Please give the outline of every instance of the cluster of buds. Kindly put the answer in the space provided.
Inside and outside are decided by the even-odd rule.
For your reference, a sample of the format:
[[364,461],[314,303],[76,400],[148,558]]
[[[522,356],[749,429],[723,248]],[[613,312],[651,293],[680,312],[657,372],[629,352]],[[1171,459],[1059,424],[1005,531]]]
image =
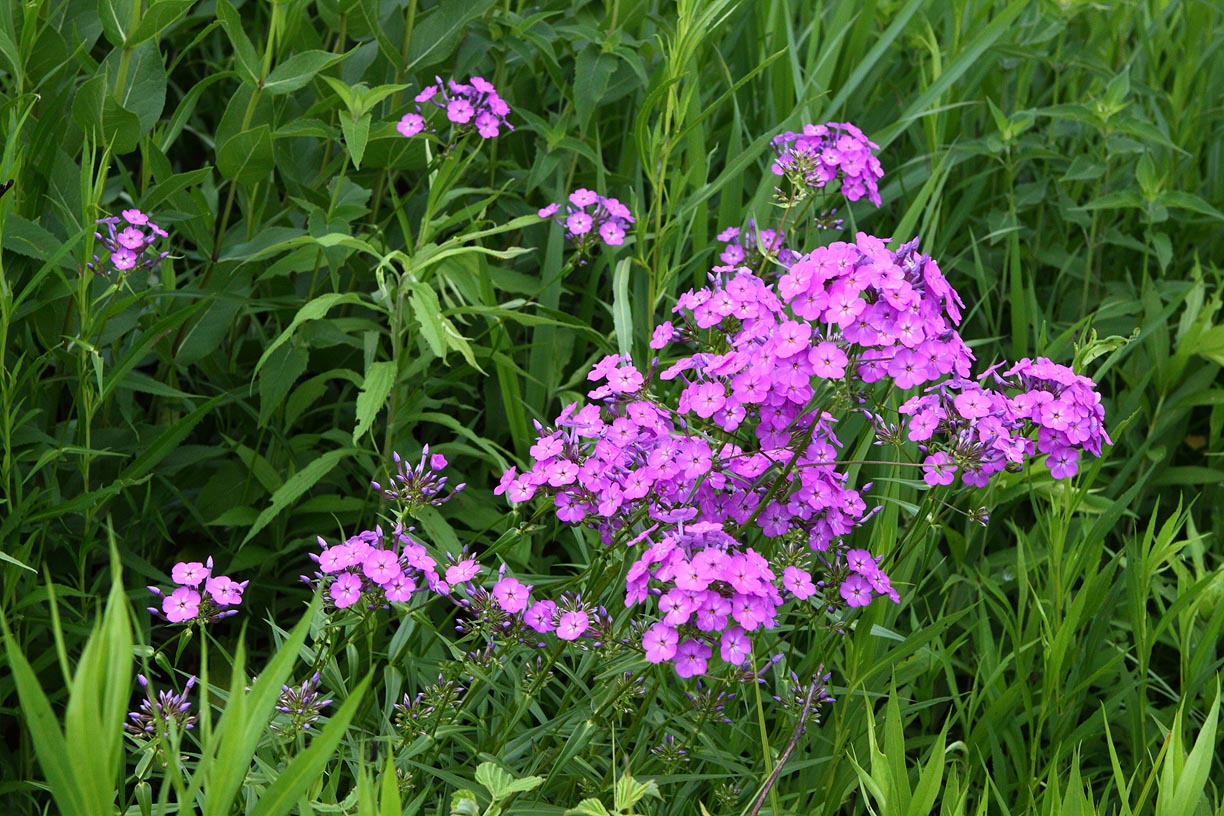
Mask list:
[[302,731],[309,730],[320,718],[322,709],[332,703],[332,699],[322,699],[318,690],[321,678],[320,673],[316,672],[298,688],[284,685],[275,707],[277,711],[288,716],[285,721],[270,723],[270,729],[288,738],[292,738]]
[[197,681],[193,675],[186,682],[181,692],[162,691],[155,695],[146,677],[137,673],[137,681],[145,691],[145,698],[141,700],[138,710],[128,713],[128,722],[123,723],[125,730],[134,735],[145,737],[155,737],[169,733],[172,727],[180,732],[191,729],[197,720],[196,715],[190,713],[191,704],[187,700],[188,694]]
[[[210,556],[205,562],[179,562],[172,567],[171,578],[177,586],[170,594],[165,594],[159,587],[149,586],[149,591],[161,601],[161,608],[149,607],[149,612],[172,623],[212,622],[236,614],[244,591],[250,581],[237,582],[226,576],[212,576],[213,561]],[[197,590],[203,584],[203,593]]]
[[629,209],[615,198],[601,196],[589,189],[579,188],[569,195],[564,216],[559,213],[561,207],[560,203],[553,203],[539,210],[537,214],[540,218],[552,218],[566,230],[566,239],[574,243],[580,253],[586,255],[600,242],[608,246],[622,245],[627,231],[635,221]]
[[429,732],[433,726],[443,720],[454,716],[462,703],[466,688],[462,686],[455,679],[447,680],[440,674],[436,683],[427,687],[412,697],[407,694],[403,695],[402,702],[394,705],[394,723],[396,728],[403,733],[414,737]]
[[168,237],[168,233],[150,220],[148,215],[137,209],[122,210],[121,217],[116,216],[100,219],[96,223],[106,226],[106,233],[95,232],[95,239],[100,242],[107,252],[107,261],[102,261],[96,253],[86,267],[102,277],[110,277],[112,272],[127,273],[139,268],[152,268],[169,255],[169,252],[158,252],[152,247],[159,238]]
[[502,128],[514,130],[505,117],[511,112],[509,106],[499,95],[493,85],[482,78],[474,76],[466,83],[451,79],[444,82],[440,77],[435,77],[436,83],[425,87],[415,98],[415,112],[406,114],[397,125],[398,132],[408,139],[426,131],[437,132],[428,126],[422,105],[426,104],[445,111],[446,117],[452,126],[452,132],[458,134],[474,131],[483,139],[490,139],[499,136]]
[[448,493],[444,494],[448,478],[439,473],[449,464],[443,454],[430,454],[429,445],[424,445],[419,463],[410,469],[398,453],[392,453],[396,471],[391,477],[391,483],[384,487],[377,482],[371,482],[371,486],[388,500],[402,504],[408,515],[412,515],[423,506],[439,506],[455,497],[466,485],[462,483],[456,486]]

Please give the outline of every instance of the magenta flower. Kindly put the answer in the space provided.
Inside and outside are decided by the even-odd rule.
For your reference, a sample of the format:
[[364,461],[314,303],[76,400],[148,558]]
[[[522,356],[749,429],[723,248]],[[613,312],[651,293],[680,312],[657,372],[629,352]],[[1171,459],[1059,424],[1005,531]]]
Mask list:
[[362,593],[362,581],[360,577],[351,573],[343,573],[334,580],[330,588],[330,593],[335,606],[339,609],[347,608],[357,603]]
[[556,630],[555,616],[557,609],[556,603],[549,600],[541,600],[533,604],[524,615],[524,623],[532,629],[541,634]]
[[410,138],[422,132],[425,128],[425,122],[423,117],[417,113],[410,113],[403,116],[397,126],[397,131],[405,137]]
[[435,76],[435,84],[426,87],[415,96],[415,111],[402,117],[396,128],[404,137],[411,138],[425,132],[435,133],[429,126],[423,104],[444,111],[446,119],[451,125],[452,143],[460,136],[474,131],[483,139],[491,139],[500,135],[503,128],[512,131],[513,127],[506,119],[511,109],[498,94],[493,85],[480,77],[473,77],[466,83],[450,80],[446,82]]
[[556,630],[556,635],[560,640],[573,641],[580,637],[589,628],[589,617],[587,612],[579,610],[565,612],[560,615]]
[[476,560],[468,558],[461,561],[447,568],[445,575],[445,579],[450,585],[455,585],[467,582],[471,580],[480,572],[481,568]]
[[207,566],[200,562],[180,562],[175,564],[172,569],[171,576],[173,581],[181,586],[196,587],[211,574],[211,558]]
[[524,585],[515,578],[506,576],[495,584],[492,593],[502,610],[509,614],[521,612],[526,608],[531,588]]
[[629,226],[635,222],[629,210],[615,198],[605,198],[588,189],[579,188],[568,196],[564,215],[558,215],[561,204],[554,203],[540,209],[537,214],[542,218],[552,218],[566,229],[566,238],[575,244],[580,253],[586,255],[599,243],[609,246],[622,246]]
[[227,576],[209,577],[206,581],[206,591],[219,606],[230,606],[237,605],[241,602],[243,593],[249,581],[236,582]]
[[679,638],[677,630],[660,622],[649,628],[643,635],[643,645],[647,662],[658,663],[671,659],[676,653]]
[[173,623],[183,622],[195,619],[199,613],[200,596],[196,591],[182,585],[164,598],[162,608],[167,620]]

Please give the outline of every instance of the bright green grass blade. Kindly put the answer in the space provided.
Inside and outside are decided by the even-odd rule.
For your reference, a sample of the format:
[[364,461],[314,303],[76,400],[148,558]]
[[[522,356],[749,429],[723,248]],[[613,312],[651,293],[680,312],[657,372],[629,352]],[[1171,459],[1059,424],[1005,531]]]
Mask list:
[[288,814],[308,788],[318,780],[320,774],[329,761],[333,761],[336,748],[344,737],[349,723],[362,703],[373,676],[372,671],[354,689],[324,729],[312,739],[308,748],[296,756],[268,788],[250,812],[250,816],[281,816]]

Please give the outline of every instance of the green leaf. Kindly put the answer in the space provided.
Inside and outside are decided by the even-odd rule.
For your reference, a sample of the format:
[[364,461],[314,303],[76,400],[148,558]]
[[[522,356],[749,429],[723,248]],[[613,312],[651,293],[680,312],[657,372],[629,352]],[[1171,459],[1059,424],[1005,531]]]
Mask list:
[[617,66],[617,58],[605,53],[596,44],[590,44],[578,54],[576,61],[573,97],[577,125],[580,131],[586,132],[594,109],[601,100],[607,90],[609,82]]
[[353,443],[357,444],[359,437],[368,430],[379,411],[383,408],[395,382],[397,370],[395,362],[384,361],[371,363],[367,369],[366,374],[356,401],[356,411],[357,423],[353,433]]
[[107,77],[102,73],[84,82],[78,89],[72,105],[72,118],[99,142],[110,147],[115,154],[122,155],[134,151],[138,145],[141,133],[141,122],[135,113],[123,108],[111,94]]
[[274,167],[271,131],[269,125],[261,125],[253,129],[241,131],[216,147],[216,165],[221,174],[232,181],[249,184],[263,180]]
[[235,52],[236,66],[239,74],[245,82],[253,86],[258,86],[262,75],[262,66],[255,49],[245,32],[243,21],[237,12],[227,0],[217,0],[216,7],[218,16]]
[[408,52],[410,58],[405,68],[406,73],[418,67],[428,67],[451,57],[464,30],[471,21],[481,16],[494,5],[495,0],[470,0],[462,3],[442,3],[437,5],[433,12],[424,17],[413,30]]
[[123,47],[127,38],[127,30],[132,20],[135,0],[98,0],[98,15],[101,22],[103,33],[109,43],[116,48]]
[[661,797],[657,784],[654,780],[639,782],[626,772],[616,782],[614,789],[614,806],[616,810],[625,813],[631,812],[636,804],[645,796]]
[[308,748],[295,756],[289,764],[277,774],[275,780],[263,793],[256,804],[249,812],[251,816],[284,816],[296,808],[299,800],[313,784],[317,782],[328,762],[333,760],[337,747],[344,738],[349,724],[362,703],[373,676],[372,670],[353,690],[340,708],[331,718],[324,729],[312,739]]
[[133,484],[148,473],[167,456],[174,451],[196,426],[220,404],[230,398],[228,394],[219,394],[201,405],[185,416],[168,425],[148,447],[144,448],[134,462],[127,467],[116,481],[116,485]]
[[351,52],[340,54],[318,50],[308,50],[294,55],[276,67],[263,83],[264,90],[273,95],[282,95],[299,90],[310,82],[318,72],[343,61]]
[[130,48],[152,38],[156,37],[184,16],[197,0],[157,0],[149,5],[135,28],[127,39],[126,46]]
[[346,111],[341,111],[339,115],[345,144],[355,168],[359,170],[369,138],[371,115],[367,113],[354,120],[353,116]]
[[1209,216],[1217,220],[1224,220],[1224,214],[1204,200],[1194,194],[1183,191],[1168,191],[1159,198],[1159,203],[1167,207],[1189,210],[1196,213]]
[[564,812],[564,816],[611,816],[611,814],[605,806],[599,800],[591,798],[580,801],[574,808],[569,809]]
[[441,307],[436,292],[426,284],[409,280],[408,285],[410,292],[410,305],[421,329],[421,333],[435,356],[444,359],[446,351],[445,331],[442,324]]
[[309,355],[306,349],[300,346],[281,346],[270,359],[271,364],[263,369],[259,376],[260,411],[259,418],[259,426],[263,427],[278,408],[282,406],[289,391],[300,375],[306,370]]
[[318,297],[308,302],[300,308],[291,323],[263,353],[256,365],[254,374],[258,373],[274,351],[291,338],[300,325],[306,322],[318,319],[326,315],[329,310],[338,305],[348,303],[363,304],[364,300],[361,295],[354,293],[329,293]]
[[632,359],[633,320],[631,299],[629,292],[629,276],[632,262],[630,258],[623,258],[616,266],[613,277],[613,289],[614,293],[612,306],[614,325],[620,355],[627,359]]
[[339,449],[326,452],[312,461],[292,476],[272,495],[270,504],[260,515],[242,540],[240,546],[246,544],[280,513],[300,497],[333,469],[340,460],[358,453],[357,449]]
[[465,789],[459,789],[451,797],[450,816],[479,816],[480,812],[480,807],[473,791]]
[[515,793],[533,790],[544,782],[544,777],[530,776],[519,779],[514,778],[510,773],[491,762],[484,762],[479,765],[475,774],[476,781],[486,788],[494,801],[500,801]]

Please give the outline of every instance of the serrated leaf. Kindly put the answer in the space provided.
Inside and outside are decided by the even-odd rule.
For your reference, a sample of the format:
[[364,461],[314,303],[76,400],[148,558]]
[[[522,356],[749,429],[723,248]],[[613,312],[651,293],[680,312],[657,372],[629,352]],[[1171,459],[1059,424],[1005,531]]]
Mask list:
[[310,462],[286,481],[272,496],[269,506],[263,510],[243,539],[240,546],[247,543],[278,515],[286,509],[333,469],[339,461],[358,452],[354,449],[340,449],[327,452]]
[[299,326],[306,322],[324,317],[331,308],[344,303],[355,303],[360,304],[364,302],[361,295],[354,293],[329,293],[318,297],[308,302],[300,308],[291,323],[263,353],[255,368],[256,375],[260,370],[274,351],[290,339]]
[[614,789],[614,806],[616,810],[625,813],[632,811],[634,807],[642,798],[648,796],[661,797],[656,783],[653,779],[643,783],[636,780],[629,774],[625,772],[616,782]]
[[396,363],[387,361],[372,363],[367,369],[366,374],[356,401],[356,413],[357,423],[353,433],[353,443],[357,443],[360,436],[368,430],[379,411],[383,408],[395,382],[397,370]]
[[612,816],[607,808],[598,799],[586,799],[581,801],[573,808],[569,809],[564,812],[564,816]]

